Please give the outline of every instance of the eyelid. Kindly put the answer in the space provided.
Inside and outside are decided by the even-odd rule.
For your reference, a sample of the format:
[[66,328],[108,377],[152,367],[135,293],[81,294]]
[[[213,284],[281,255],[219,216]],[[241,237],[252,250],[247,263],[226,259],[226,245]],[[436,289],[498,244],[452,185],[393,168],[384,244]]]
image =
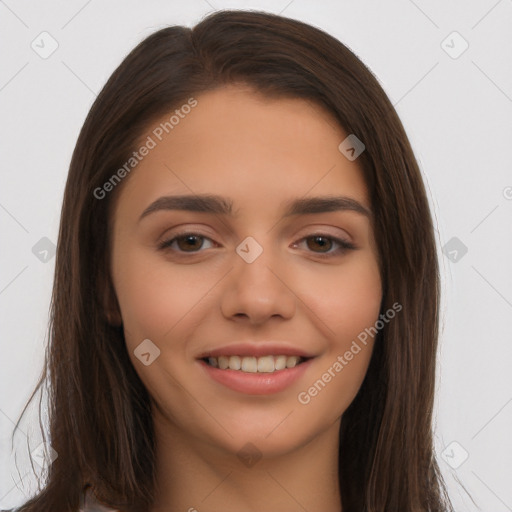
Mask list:
[[[326,224],[310,224],[299,230],[298,235],[296,236],[307,237],[317,235],[321,235],[332,238],[340,240],[350,244],[351,236],[346,230],[339,227],[324,225]],[[331,233],[335,229],[339,233],[337,234]],[[304,235],[301,233],[305,233]]]
[[[300,229],[297,236],[301,236],[301,233],[305,233],[303,237],[318,235],[322,235],[338,239],[348,243],[350,240],[344,240],[343,235],[332,234],[328,232],[328,229],[335,229],[344,233],[347,238],[351,239],[351,235],[344,229],[334,226],[329,226],[322,224],[311,224]],[[171,232],[173,237],[184,236],[182,235],[190,234],[199,235],[206,238],[216,237],[214,233],[209,234],[204,232],[205,226],[204,224],[195,225],[190,223],[183,223],[165,231],[165,233]],[[169,240],[170,235],[164,236],[163,234],[160,238],[161,239]],[[287,229],[285,233],[287,237],[290,231]],[[172,232],[177,229],[176,233]]]
[[207,238],[211,238],[215,236],[214,232],[209,233],[204,229],[206,229],[204,225],[196,225],[189,223],[184,223],[165,230],[162,235],[158,237],[158,244],[168,241],[172,238],[174,238],[186,235],[198,235]]

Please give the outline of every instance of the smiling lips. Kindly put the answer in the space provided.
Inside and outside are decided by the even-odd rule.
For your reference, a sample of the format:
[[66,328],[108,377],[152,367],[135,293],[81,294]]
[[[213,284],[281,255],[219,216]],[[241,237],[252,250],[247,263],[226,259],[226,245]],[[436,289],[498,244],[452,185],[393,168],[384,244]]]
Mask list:
[[252,395],[266,395],[284,390],[303,375],[307,370],[315,356],[306,352],[283,343],[275,344],[259,342],[252,344],[243,344],[226,346],[203,353],[198,359],[204,372],[216,382],[237,392]]

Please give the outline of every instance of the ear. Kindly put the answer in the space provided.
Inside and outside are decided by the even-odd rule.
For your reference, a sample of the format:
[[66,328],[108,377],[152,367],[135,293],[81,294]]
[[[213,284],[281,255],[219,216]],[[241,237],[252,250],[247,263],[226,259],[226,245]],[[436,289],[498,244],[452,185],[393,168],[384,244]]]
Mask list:
[[119,306],[112,281],[108,272],[101,272],[98,277],[97,288],[100,300],[100,305],[104,313],[104,315],[108,323],[112,326],[118,327],[122,325],[122,318]]

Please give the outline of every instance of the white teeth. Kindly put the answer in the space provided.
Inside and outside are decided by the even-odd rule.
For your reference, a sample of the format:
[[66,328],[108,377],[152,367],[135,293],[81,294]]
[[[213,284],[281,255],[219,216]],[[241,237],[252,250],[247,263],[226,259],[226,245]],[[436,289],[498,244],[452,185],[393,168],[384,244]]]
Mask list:
[[229,368],[233,370],[240,370],[241,368],[241,358],[238,356],[231,356],[229,359]]
[[241,370],[245,372],[249,372],[254,373],[258,371],[258,366],[257,359],[254,357],[243,357],[242,359],[241,366]]
[[283,356],[277,356],[275,359],[275,370],[281,370],[285,368],[286,368],[287,356],[281,355]]
[[298,363],[300,359],[298,356],[291,356],[287,358],[287,360],[286,364],[287,368],[291,368],[295,367]]
[[283,355],[275,356],[270,355],[257,358],[250,356],[243,357],[237,356],[230,356],[208,357],[208,361],[209,365],[223,369],[239,370],[250,373],[270,373],[287,368],[294,368],[301,361],[301,357],[297,356],[289,356]]
[[275,368],[273,356],[265,356],[259,358],[257,364],[257,368],[258,372],[264,372],[266,373],[273,372]]

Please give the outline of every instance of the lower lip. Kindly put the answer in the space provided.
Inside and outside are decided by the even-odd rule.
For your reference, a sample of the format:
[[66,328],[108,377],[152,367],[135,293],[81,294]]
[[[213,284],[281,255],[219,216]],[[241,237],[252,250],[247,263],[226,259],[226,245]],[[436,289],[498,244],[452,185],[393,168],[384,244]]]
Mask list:
[[292,368],[288,368],[270,373],[257,373],[244,372],[240,370],[222,370],[212,366],[201,360],[199,362],[206,373],[214,380],[235,391],[251,395],[267,395],[280,392],[290,386],[300,378],[310,366],[312,359],[309,359]]

